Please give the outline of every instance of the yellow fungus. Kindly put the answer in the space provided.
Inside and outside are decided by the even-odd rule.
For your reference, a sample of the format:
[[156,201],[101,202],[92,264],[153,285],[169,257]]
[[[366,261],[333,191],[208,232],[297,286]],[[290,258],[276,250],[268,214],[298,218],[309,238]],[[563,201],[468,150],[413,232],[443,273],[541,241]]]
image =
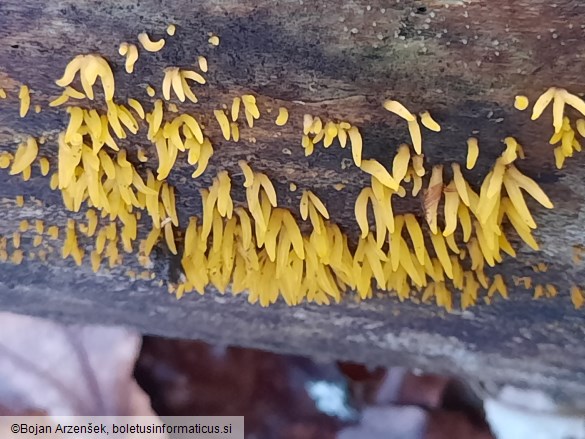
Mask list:
[[17,195],[16,198],[16,203],[18,207],[23,207],[24,205],[24,197],[21,195]]
[[230,124],[230,128],[232,139],[236,142],[238,142],[240,137],[239,128],[238,124],[235,122],[231,122]]
[[423,234],[419,222],[413,214],[404,214],[404,220],[414,248],[416,257],[420,264],[423,265],[425,264],[425,247]]
[[38,145],[35,139],[29,136],[26,143],[19,146],[15,154],[14,161],[10,170],[10,175],[15,175],[23,172],[33,163],[37,156],[38,152]]
[[487,198],[491,198],[500,193],[506,167],[501,158],[498,158],[495,164],[493,169],[493,173],[488,185],[487,190]]
[[239,114],[241,99],[240,97],[234,97],[231,108],[231,115],[232,121],[236,122],[238,118]]
[[[411,159],[410,152],[408,145],[403,144],[399,146],[397,153],[394,157],[392,167],[392,175],[398,184],[402,181],[407,174],[410,160]],[[421,165],[417,162],[417,166]]]
[[151,40],[147,33],[143,32],[138,35],[138,39],[144,49],[150,52],[158,52],[163,48],[165,44],[165,40],[161,38],[160,40],[156,41]]
[[58,237],[59,230],[57,226],[50,226],[47,231],[47,233],[51,239],[57,239]]
[[316,117],[312,118],[312,123],[309,132],[316,135],[320,134],[323,128],[323,123],[320,117]]
[[353,160],[356,166],[361,167],[362,161],[362,138],[360,133],[357,127],[353,126],[348,130],[348,134],[351,142],[352,154]]
[[243,173],[245,178],[244,187],[248,188],[252,186],[254,179],[254,173],[247,163],[243,160],[239,160],[238,164],[242,170]]
[[91,100],[94,100],[93,86],[98,76],[101,80],[106,101],[112,101],[113,98],[115,85],[113,73],[107,61],[99,55],[93,54],[87,55],[79,55],[69,62],[62,77],[56,81],[56,84],[62,87],[67,87],[74,79],[77,72],[80,72],[81,83],[86,96]]
[[204,72],[204,73],[208,72],[208,64],[207,59],[203,56],[198,56],[198,63],[200,70]]
[[453,178],[456,190],[461,200],[465,205],[469,207],[470,203],[468,191],[467,184],[461,172],[460,164],[456,163],[452,163]]
[[4,89],[0,88],[0,99],[6,99],[7,95]]
[[101,255],[96,250],[92,251],[90,256],[92,269],[93,272],[96,273],[98,272],[101,264]]
[[122,42],[119,46],[118,52],[121,56],[125,56],[127,54],[128,50],[128,43],[124,42]]
[[499,292],[502,297],[507,299],[508,295],[507,288],[504,282],[503,278],[500,274],[496,274],[494,277],[493,281],[488,290],[488,297],[492,297],[496,291]]
[[0,152],[0,169],[4,169],[9,168],[13,159],[13,155],[7,152]]
[[325,219],[329,219],[329,214],[326,207],[325,206],[321,200],[311,191],[307,191],[310,202]]
[[363,239],[367,236],[369,232],[369,228],[367,216],[367,208],[368,200],[372,198],[373,196],[371,188],[364,188],[357,197],[354,210],[355,216],[361,231],[361,238]]
[[35,229],[38,234],[42,234],[44,231],[44,224],[42,220],[37,220],[39,219],[35,220]]
[[143,108],[139,101],[135,100],[137,99],[130,98],[129,100],[128,98],[128,104],[137,114],[141,119],[145,119],[145,113]]
[[468,147],[466,166],[467,169],[473,169],[476,163],[479,153],[479,149],[478,142],[477,138],[472,137],[467,140],[467,149]]
[[173,36],[175,36],[174,35],[176,31],[176,26],[173,24],[169,24],[167,27],[166,31],[168,35]]
[[149,85],[147,85],[146,90],[147,94],[151,97],[153,97],[155,96],[155,92],[154,88],[153,88]]
[[281,126],[285,125],[288,119],[288,111],[285,107],[280,107],[278,116],[275,122],[276,126]]
[[30,94],[28,86],[24,85],[23,84],[20,88],[19,94],[20,104],[20,108],[19,113],[21,118],[25,117],[30,107]]
[[431,233],[430,237],[433,247],[446,275],[451,279],[453,278],[453,268],[447,249],[443,235],[439,233]]
[[125,65],[125,69],[128,74],[133,73],[135,64],[139,56],[138,52],[138,48],[133,44],[127,44],[126,49],[126,53],[123,55],[126,56]]
[[420,116],[421,122],[426,128],[435,132],[440,132],[441,128],[439,124],[434,120],[428,111],[426,111],[421,113],[420,112]]
[[303,119],[303,131],[304,135],[308,135],[310,131],[313,124],[313,119],[312,115],[306,114],[304,114]]
[[459,202],[460,198],[455,185],[454,180],[444,188],[444,194],[445,200],[444,207],[445,227],[442,235],[446,237],[454,233],[457,226],[458,211],[459,207]]
[[205,84],[206,82],[205,78],[200,74],[192,70],[181,70],[179,72],[180,74],[184,79],[188,79],[196,82],[200,84]]
[[218,36],[214,35],[212,35],[208,40],[209,43],[214,46],[218,46],[220,42],[220,40]]
[[61,105],[65,103],[69,100],[69,96],[65,95],[67,94],[63,94],[61,95],[50,102],[49,101],[49,106],[52,107],[60,106]]
[[555,96],[556,90],[554,87],[551,87],[540,96],[535,103],[533,107],[533,111],[531,116],[531,120],[535,120],[539,118],[545,109]]
[[214,114],[216,119],[217,120],[222,132],[222,134],[225,140],[229,140],[230,138],[230,124],[228,119],[226,115],[223,110],[214,110]]
[[398,190],[398,184],[394,178],[390,174],[377,160],[372,159],[370,160],[363,160],[361,163],[361,169],[365,172],[373,176],[381,183],[385,186],[393,190]]
[[27,220],[21,220],[21,221],[19,224],[19,229],[21,232],[25,232],[28,231],[29,227],[29,224]]
[[551,209],[553,208],[553,204],[548,197],[535,181],[520,172],[515,166],[512,165],[507,168],[507,175],[509,175],[511,179],[515,181],[516,184],[527,192],[537,201],[546,208]]
[[167,223],[164,227],[164,230],[165,240],[169,249],[172,253],[176,255],[177,251],[175,243],[174,236],[171,223]]
[[21,236],[20,232],[16,231],[12,233],[12,239],[13,247],[17,249],[20,248],[21,242]]
[[579,97],[575,95],[570,93],[566,90],[560,88],[557,92],[558,98],[578,111],[585,117],[585,102]]
[[515,95],[514,106],[515,108],[521,111],[523,111],[527,109],[529,105],[529,101],[527,97],[522,95],[517,95],[516,97]]
[[383,107],[388,111],[392,112],[396,114],[409,122],[415,121],[415,116],[409,111],[399,102],[395,100],[388,100],[383,103]]
[[15,250],[10,259],[10,261],[14,264],[18,265],[21,264],[24,258],[24,253],[21,251],[23,250]]
[[65,88],[64,95],[76,99],[84,99],[85,97],[86,96],[82,93],[69,86],[68,86],[66,87]]
[[44,176],[48,175],[50,168],[50,164],[47,158],[45,157],[41,157],[39,161],[40,168],[41,170],[41,174]]
[[571,300],[575,309],[580,309],[583,305],[585,303],[585,299],[582,291],[580,287],[573,285],[571,288],[570,292],[571,296]]
[[[425,173],[421,133],[417,117],[396,101],[386,101],[383,106],[407,121],[415,155],[408,145],[400,145],[392,162],[392,174],[376,160],[361,160],[363,141],[358,129],[350,124],[304,114],[302,145],[307,157],[321,141],[326,149],[338,138],[342,148],[350,139],[354,163],[372,176],[370,186],[361,191],[353,208],[361,234],[355,251],[347,246],[350,239],[330,219],[325,205],[310,191],[302,191],[300,217],[311,222],[313,231],[304,236],[291,213],[277,206],[276,190],[267,175],[255,172],[242,160],[247,207],[233,207],[230,177],[225,170],[218,173],[209,190],[203,190],[203,222],[199,228],[193,218],[186,230],[181,263],[186,277],[170,287],[178,297],[194,290],[203,293],[208,283],[223,292],[231,281],[234,294],[247,290],[249,301],[266,306],[281,297],[291,306],[306,301],[320,303],[341,300],[341,292],[355,289],[361,298],[372,297],[377,288],[395,291],[400,300],[433,301],[450,310],[457,289],[462,291],[461,307],[469,307],[477,301],[480,287],[486,288],[488,303],[496,292],[508,297],[502,276],[496,275],[490,284],[483,266],[502,262],[503,253],[514,256],[507,222],[530,247],[539,248],[531,232],[536,226],[523,195],[524,190],[549,209],[553,205],[536,183],[513,166],[517,157],[523,157],[522,148],[512,136],[504,139],[506,147],[476,194],[463,177],[459,164],[452,164],[453,180],[443,187],[442,167],[434,166],[428,188],[423,192],[425,217],[433,234],[425,236],[418,218],[411,213],[393,215],[392,196],[405,197],[406,191],[400,182],[412,183],[412,196],[418,196]],[[163,233],[170,251],[177,254],[174,236],[178,222],[173,188],[165,182],[180,153],[185,151],[189,165],[195,165],[194,178],[204,173],[214,149],[196,118],[185,114],[170,114],[179,109],[158,99],[148,115],[137,100],[129,99],[127,105],[114,103],[112,70],[100,55],[81,55],[70,62],[58,84],[66,89],[52,104],[59,105],[70,99],[93,98],[93,85],[99,76],[106,96],[107,113],[74,105],[68,106],[69,125],[59,136],[57,171],[51,177],[50,188],[60,188],[65,208],[76,211],[87,208],[87,225],[68,222],[63,254],[81,264],[85,251],[77,243],[76,230],[89,236],[96,234],[98,223],[109,217],[111,225],[98,231],[90,262],[94,271],[99,270],[104,251],[111,267],[122,262],[118,249],[120,240],[126,253],[133,249],[141,212],[149,213],[153,227],[139,247],[138,262],[145,267],[151,267],[149,255]],[[554,151],[557,166],[582,148],[576,136],[585,134],[585,119],[578,119],[574,128],[564,112],[564,104],[585,112],[585,101],[560,88],[538,99],[533,112],[538,116],[553,99]],[[125,150],[118,147],[117,139],[129,139],[142,127],[137,118],[144,118],[158,157],[157,175],[140,165],[148,176],[145,184]],[[249,127],[261,116],[255,97],[249,94],[234,98],[231,106],[214,112],[225,139],[239,140],[238,114],[242,100]],[[172,89],[180,101],[197,99],[186,81],[206,82],[201,73],[171,67],[163,80],[162,95],[168,99]],[[38,150],[28,144],[19,145],[14,158],[8,153],[0,153],[0,167],[28,178]],[[427,128],[438,132],[441,128],[426,111],[419,114],[420,122]],[[549,284],[537,286],[535,296],[556,296],[556,286]],[[469,145],[467,168],[473,168],[480,152],[475,138],[475,152]],[[288,123],[288,112],[283,106],[274,120],[279,127]],[[43,224],[35,224],[34,247],[42,245]],[[68,86],[79,72],[83,94]],[[49,161],[44,156],[38,160],[43,175],[49,175]],[[7,260],[6,239],[0,238],[0,260]],[[134,148],[138,162],[148,161],[144,149]],[[198,56],[199,71],[207,72],[207,60]],[[128,59],[131,45],[121,44],[120,53]],[[372,206],[374,228],[370,231],[368,203]],[[154,274],[146,270],[137,277],[151,279]],[[438,219],[438,209],[444,194],[443,215]],[[58,230],[54,225],[46,233],[57,237]],[[344,183],[328,184],[340,191]],[[297,185],[289,182],[289,191],[297,191]],[[469,246],[459,249],[461,237]],[[429,237],[434,249],[424,247]],[[579,306],[585,301],[579,289]],[[21,223],[18,228],[24,233],[28,228]],[[462,271],[470,261],[471,272]],[[341,169],[349,167],[345,158]],[[455,231],[461,223],[461,236]],[[131,278],[137,274],[127,271]]]
[[502,153],[501,157],[503,164],[507,165],[515,161],[517,157],[518,149],[519,146],[516,140],[512,137],[506,137],[504,140],[506,147],[505,151]]
[[408,121],[408,127],[411,138],[413,143],[413,148],[417,154],[422,154],[422,140],[420,127],[415,117],[413,121]]

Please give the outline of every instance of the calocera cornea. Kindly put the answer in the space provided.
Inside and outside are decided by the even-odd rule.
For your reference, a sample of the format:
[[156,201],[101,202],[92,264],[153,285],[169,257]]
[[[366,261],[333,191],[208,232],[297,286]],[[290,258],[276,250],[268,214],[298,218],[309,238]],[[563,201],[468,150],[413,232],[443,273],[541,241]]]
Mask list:
[[[415,154],[406,143],[398,147],[388,170],[375,158],[362,159],[364,144],[359,128],[351,123],[304,114],[302,144],[306,155],[311,155],[317,143],[328,149],[337,140],[343,149],[350,142],[354,164],[370,175],[370,186],[363,188],[355,200],[354,213],[361,233],[355,247],[335,222],[325,204],[312,190],[303,190],[298,213],[311,229],[304,234],[294,212],[279,205],[276,190],[268,175],[254,170],[245,160],[239,162],[244,178],[245,203],[237,203],[231,198],[236,186],[228,170],[219,170],[210,187],[201,190],[202,220],[191,216],[182,240],[175,190],[166,180],[178,161],[184,158],[196,168],[191,177],[203,175],[214,152],[210,136],[196,116],[181,112],[157,98],[151,106],[129,97],[127,106],[114,100],[115,84],[112,68],[100,54],[75,56],[57,82],[65,91],[49,105],[58,107],[74,99],[94,98],[93,86],[99,76],[102,82],[107,111],[73,105],[67,107],[68,124],[58,139],[58,169],[50,178],[50,186],[61,191],[65,208],[75,212],[90,204],[85,224],[67,223],[62,255],[80,265],[88,253],[93,271],[103,270],[105,257],[110,268],[120,265],[123,253],[134,253],[139,234],[140,212],[150,217],[151,229],[138,244],[138,263],[148,266],[150,253],[159,242],[180,257],[185,276],[178,286],[170,288],[178,297],[193,290],[203,294],[208,284],[223,292],[230,283],[235,295],[247,290],[249,301],[266,306],[281,298],[290,306],[306,301],[324,304],[340,300],[352,289],[363,299],[373,296],[373,288],[392,292],[400,298],[434,302],[450,310],[458,294],[463,308],[476,304],[480,288],[486,289],[488,300],[498,293],[505,299],[508,294],[504,278],[498,274],[490,281],[483,268],[503,262],[503,254],[516,255],[506,235],[508,221],[528,246],[539,249],[531,232],[538,226],[523,197],[526,192],[548,209],[554,206],[536,182],[518,170],[514,162],[524,154],[516,138],[504,138],[505,149],[475,193],[457,162],[451,164],[452,180],[443,184],[443,164],[434,165],[424,193],[424,216],[409,212],[394,214],[392,197],[418,196],[427,172],[422,151],[421,125],[439,134],[441,127],[427,110],[416,116],[396,100],[385,101],[383,107],[406,121]],[[532,117],[538,119],[548,104],[553,101],[553,124],[563,159],[581,148],[575,136],[585,134],[585,122],[579,118],[574,130],[564,113],[565,103],[585,115],[585,103],[562,88],[552,88],[535,102]],[[229,113],[218,109],[214,113],[224,140],[240,140],[238,120],[242,104],[249,128],[262,116],[257,97],[249,93],[234,97]],[[31,165],[38,159],[43,176],[50,171],[47,157],[38,157],[38,144],[32,136],[12,155],[0,154],[0,168],[11,168],[10,174],[30,175]],[[170,67],[166,69],[162,85],[163,99],[171,99],[171,89],[180,101],[197,99],[186,80],[206,84],[205,78],[195,71]],[[125,144],[145,126],[158,162],[155,172],[147,169],[145,178],[132,162],[133,152]],[[30,223],[13,234],[13,263],[22,263],[21,233],[30,233]],[[126,72],[131,73],[137,58],[137,47],[123,42],[119,53],[126,58]],[[479,152],[477,138],[468,139],[467,169],[474,168]],[[138,39],[147,51],[158,51],[164,48],[164,39],[154,42],[144,33]],[[280,106],[275,125],[283,126],[296,115]],[[78,232],[94,239],[93,250],[87,252],[77,241]],[[44,226],[35,224],[34,246],[42,246]],[[537,286],[538,295],[557,295],[555,285]],[[139,162],[149,164],[151,154],[140,147],[135,150]],[[570,292],[576,308],[584,302],[579,289]],[[527,98],[516,96],[515,105],[518,109],[528,108]],[[78,72],[84,94],[70,87]],[[197,58],[200,71],[207,72],[207,58]],[[48,227],[47,236],[56,240],[59,229]],[[210,44],[219,44],[219,37],[211,36]],[[146,89],[151,97],[156,93],[149,85]],[[100,224],[107,217],[109,225]]]

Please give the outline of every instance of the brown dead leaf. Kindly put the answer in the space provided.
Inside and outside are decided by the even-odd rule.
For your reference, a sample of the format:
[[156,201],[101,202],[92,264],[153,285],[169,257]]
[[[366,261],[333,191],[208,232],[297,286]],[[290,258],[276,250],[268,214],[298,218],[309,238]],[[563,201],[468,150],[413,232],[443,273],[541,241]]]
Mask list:
[[432,170],[432,174],[430,179],[428,188],[424,192],[424,197],[423,206],[425,213],[425,218],[432,232],[437,234],[437,214],[439,205],[443,191],[443,165],[435,165]]

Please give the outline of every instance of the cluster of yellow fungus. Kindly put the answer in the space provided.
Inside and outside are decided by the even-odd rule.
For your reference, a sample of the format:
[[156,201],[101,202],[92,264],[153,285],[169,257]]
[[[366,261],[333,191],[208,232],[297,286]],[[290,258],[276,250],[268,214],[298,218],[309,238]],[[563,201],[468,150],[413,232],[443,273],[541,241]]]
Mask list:
[[[585,116],[585,103],[582,99],[562,88],[551,87],[540,96],[534,104],[531,119],[536,120],[541,116],[548,105],[552,102],[553,110],[553,123],[554,133],[549,142],[552,145],[561,144],[554,148],[554,154],[556,167],[561,169],[566,158],[573,156],[573,151],[581,151],[582,147],[577,139],[569,118],[565,114],[565,110],[566,104],[576,110],[583,116]],[[577,130],[582,137],[585,137],[585,119],[578,119],[576,123]]]
[[309,156],[313,154],[315,145],[322,141],[325,148],[329,148],[337,137],[341,148],[346,148],[348,137],[351,143],[351,149],[354,162],[358,168],[361,164],[362,150],[362,138],[358,128],[345,121],[337,123],[328,120],[324,125],[320,117],[314,117],[309,114],[305,114],[303,118],[303,134],[301,143],[305,152],[305,156]]
[[[476,192],[464,177],[460,163],[451,163],[451,180],[445,181],[444,164],[425,169],[421,126],[436,133],[442,128],[427,110],[414,114],[397,100],[385,100],[381,106],[406,121],[412,143],[399,145],[389,170],[376,159],[362,159],[363,141],[359,128],[346,121],[325,120],[309,114],[302,115],[302,146],[307,157],[320,142],[328,149],[336,140],[343,149],[349,141],[354,165],[370,176],[370,185],[362,189],[355,201],[354,214],[361,233],[356,243],[333,221],[325,204],[312,190],[302,189],[298,221],[292,211],[279,206],[277,193],[267,174],[253,170],[254,163],[239,161],[247,203],[239,205],[232,198],[235,174],[219,170],[210,187],[201,191],[202,218],[191,217],[183,233],[176,208],[175,189],[166,181],[180,156],[195,167],[192,179],[204,174],[214,151],[211,139],[196,116],[181,112],[171,100],[171,90],[179,101],[198,102],[187,80],[206,85],[205,77],[194,70],[167,66],[162,82],[162,99],[156,99],[148,112],[137,99],[129,98],[126,105],[115,101],[115,77],[108,61],[97,53],[73,57],[56,83],[65,90],[48,105],[56,108],[74,100],[94,99],[94,84],[101,79],[106,111],[86,106],[68,105],[68,126],[58,137],[58,169],[50,178],[51,188],[61,191],[64,206],[75,213],[87,206],[85,225],[69,219],[65,228],[62,255],[80,265],[88,258],[94,272],[100,271],[105,256],[111,269],[123,262],[119,246],[127,253],[136,255],[146,274],[127,273],[131,278],[154,279],[150,254],[162,237],[170,253],[180,255],[184,276],[179,284],[168,287],[179,297],[192,290],[203,294],[209,284],[221,292],[248,293],[248,301],[266,306],[282,298],[289,306],[307,302],[325,303],[341,300],[349,291],[356,291],[360,300],[372,297],[375,291],[388,291],[402,300],[433,302],[450,311],[458,301],[463,309],[476,304],[483,288],[487,304],[496,293],[507,299],[508,290],[500,273],[490,279],[483,269],[502,263],[504,254],[517,255],[508,238],[511,228],[533,250],[540,248],[531,233],[537,226],[525,200],[526,193],[548,209],[554,206],[536,182],[517,169],[516,160],[524,158],[524,150],[514,137],[504,139],[505,148]],[[575,133],[585,137],[585,119],[577,120],[574,130],[564,110],[566,104],[585,115],[585,102],[563,89],[551,88],[534,103],[532,119],[538,119],[549,103],[553,102],[554,149],[557,166],[581,148]],[[231,106],[213,112],[224,141],[240,141],[238,120],[242,104],[249,129],[261,116],[258,100],[252,93],[234,97]],[[39,156],[39,142],[30,136],[14,152],[0,152],[0,168],[29,180],[33,163],[38,159],[42,175],[50,173],[49,159]],[[125,141],[142,132],[153,145],[158,163],[155,171],[141,171],[129,159]],[[411,213],[394,214],[393,197],[416,197],[423,194],[424,218]],[[22,221],[12,237],[12,263],[22,263],[21,234],[31,232],[29,221]],[[137,45],[123,42],[118,49],[130,74],[139,58]],[[55,240],[60,232],[55,225],[46,229],[37,219],[33,247],[40,247],[46,234]],[[473,137],[468,139],[466,169],[473,169],[479,156],[479,140]],[[144,32],[137,39],[146,52],[163,50],[166,40],[153,41]],[[27,86],[20,87],[20,117],[26,117],[30,106],[30,93]],[[551,283],[534,287],[534,297],[555,297],[558,290]],[[150,219],[150,230],[136,247],[144,212]],[[585,301],[579,286],[573,286],[570,295],[576,309]],[[274,124],[284,126],[291,116],[285,107],[280,107]],[[529,107],[528,98],[516,95],[514,106],[521,111]],[[140,163],[153,163],[140,146],[134,153]],[[79,244],[78,232],[94,239],[90,249]],[[531,278],[514,277],[514,285],[532,288]],[[0,240],[0,261],[8,261],[5,237]],[[200,72],[208,72],[207,58],[199,56],[196,61]],[[217,47],[220,38],[211,34],[208,42]],[[78,74],[83,93],[72,86]],[[175,35],[176,27],[169,24],[167,35]],[[147,94],[153,97],[157,92],[148,85]],[[21,207],[25,200],[20,196],[16,203]],[[297,191],[297,186],[290,182],[290,191]]]

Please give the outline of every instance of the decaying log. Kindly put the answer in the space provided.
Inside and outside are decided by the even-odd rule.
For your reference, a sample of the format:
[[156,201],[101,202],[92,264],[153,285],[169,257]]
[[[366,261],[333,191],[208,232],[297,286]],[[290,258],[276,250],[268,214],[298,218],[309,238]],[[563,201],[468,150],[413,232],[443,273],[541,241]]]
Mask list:
[[[582,229],[585,159],[577,153],[560,172],[555,168],[550,138],[551,126],[549,113],[536,122],[512,107],[515,94],[526,94],[532,102],[549,86],[561,86],[577,94],[585,91],[583,69],[585,4],[573,0],[516,2],[372,0],[354,2],[264,1],[79,1],[3,0],[0,4],[0,85],[10,96],[0,102],[0,149],[12,151],[25,135],[48,136],[41,150],[56,169],[56,136],[66,122],[63,109],[48,108],[48,102],[61,93],[55,82],[72,56],[97,52],[109,60],[116,74],[116,97],[151,102],[144,90],[147,83],[159,89],[165,66],[192,66],[200,53],[209,58],[208,86],[199,88],[200,103],[180,107],[201,117],[216,149],[206,174],[193,181],[187,161],[178,162],[168,179],[177,189],[181,222],[201,211],[198,188],[207,187],[219,169],[238,174],[237,160],[246,159],[275,182],[281,204],[296,210],[301,193],[287,190],[290,182],[312,190],[326,202],[334,219],[349,236],[359,236],[352,208],[357,195],[370,179],[351,164],[351,152],[335,146],[305,158],[300,143],[303,113],[352,122],[364,134],[364,155],[389,166],[399,143],[410,141],[403,121],[384,110],[380,103],[391,96],[417,111],[430,110],[443,127],[441,134],[424,131],[424,153],[428,166],[465,160],[467,138],[473,134],[480,139],[480,159],[469,180],[476,188],[503,149],[502,138],[513,134],[524,147],[527,156],[518,167],[539,182],[556,205],[550,212],[530,202],[539,227],[535,232],[543,250],[534,252],[521,245],[517,260],[508,259],[492,271],[506,277],[511,298],[449,314],[433,305],[418,305],[383,296],[359,304],[351,298],[332,306],[304,305],[292,308],[280,303],[265,309],[247,303],[245,296],[191,294],[177,302],[158,281],[176,281],[180,271],[180,261],[160,248],[154,259],[155,280],[128,280],[127,270],[141,271],[133,257],[125,254],[123,266],[94,275],[87,263],[78,269],[71,260],[60,259],[60,242],[46,242],[49,259],[0,264],[0,308],[77,323],[127,324],[147,333],[190,338],[312,356],[323,360],[344,359],[384,365],[399,364],[461,375],[490,385],[507,383],[544,389],[571,406],[585,403],[583,312],[572,309],[569,286],[585,282],[583,268],[572,260],[572,246],[585,245]],[[81,219],[83,214],[66,212],[59,196],[35,168],[30,182],[0,170],[0,235],[9,236],[23,219],[43,219],[46,224],[64,225],[67,218]],[[263,107],[274,109],[252,129],[243,128],[240,143],[224,142],[211,113],[236,95],[254,93]],[[163,51],[142,54],[133,75],[126,74],[117,49],[120,42],[131,41],[142,31],[167,40]],[[560,294],[554,299],[532,300],[532,291],[512,285],[512,276],[533,276],[535,283],[556,285]],[[31,87],[33,104],[41,104],[42,112],[18,118],[18,88],[22,82]],[[420,199],[397,199],[394,212],[422,215]],[[273,122],[279,106],[288,107],[291,121],[278,129]],[[155,156],[154,147],[143,135],[132,140]],[[23,234],[23,250],[33,253],[32,235]],[[542,261],[548,265],[548,272],[534,274],[531,266]],[[163,32],[169,23],[177,24],[177,34],[170,38]],[[210,31],[221,38],[216,48],[206,42]],[[26,204],[18,209],[15,196],[24,193]],[[235,201],[244,203],[244,191],[234,191]],[[149,231],[146,220],[140,226],[141,237]],[[337,182],[346,185],[342,192],[332,188]]]

